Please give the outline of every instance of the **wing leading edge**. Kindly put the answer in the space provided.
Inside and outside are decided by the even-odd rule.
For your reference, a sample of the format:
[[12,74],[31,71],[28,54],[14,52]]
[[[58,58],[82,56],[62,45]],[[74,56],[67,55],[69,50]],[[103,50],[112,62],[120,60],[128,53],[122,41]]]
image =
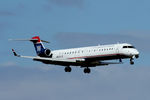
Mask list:
[[83,61],[85,59],[58,59],[45,57],[35,56],[25,56],[19,55],[16,53],[14,49],[12,49],[12,51],[14,55],[14,56],[18,57],[27,58],[33,59],[34,61],[38,61],[48,64],[62,65],[66,66],[67,65],[74,65],[74,63]]

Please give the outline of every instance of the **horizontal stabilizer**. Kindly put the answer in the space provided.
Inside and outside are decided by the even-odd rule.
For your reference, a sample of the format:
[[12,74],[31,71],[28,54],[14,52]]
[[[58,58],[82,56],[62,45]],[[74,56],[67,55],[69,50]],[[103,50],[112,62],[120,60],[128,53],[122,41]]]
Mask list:
[[[37,39],[9,39],[9,41],[26,41],[37,42],[39,40]],[[49,41],[41,40],[41,42],[50,43]]]

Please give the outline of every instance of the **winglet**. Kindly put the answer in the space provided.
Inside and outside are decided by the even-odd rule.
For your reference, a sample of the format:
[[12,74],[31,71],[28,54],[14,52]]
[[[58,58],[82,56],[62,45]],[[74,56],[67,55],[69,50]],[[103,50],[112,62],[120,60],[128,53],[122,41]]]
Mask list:
[[21,56],[17,54],[14,50],[13,48],[12,51],[14,55],[15,56],[19,57]]

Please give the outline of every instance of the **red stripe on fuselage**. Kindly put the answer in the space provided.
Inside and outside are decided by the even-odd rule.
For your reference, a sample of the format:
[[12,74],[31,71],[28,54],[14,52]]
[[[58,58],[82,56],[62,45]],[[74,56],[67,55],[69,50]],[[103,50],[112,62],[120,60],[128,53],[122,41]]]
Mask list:
[[102,57],[109,56],[122,55],[118,53],[115,54],[109,54],[101,55],[89,56],[85,56],[79,57],[67,58],[70,59],[74,59],[85,58],[89,58],[98,57]]

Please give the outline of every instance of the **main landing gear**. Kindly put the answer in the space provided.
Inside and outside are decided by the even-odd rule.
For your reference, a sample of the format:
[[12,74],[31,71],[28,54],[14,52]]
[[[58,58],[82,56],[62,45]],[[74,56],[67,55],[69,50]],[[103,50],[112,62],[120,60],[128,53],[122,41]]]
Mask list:
[[64,72],[71,72],[72,68],[71,70],[71,67],[67,66],[67,68],[66,66],[64,70],[66,71]]
[[89,69],[88,67],[84,69],[84,73],[90,73],[91,72],[90,67]]
[[[84,73],[88,73],[88,75],[91,71],[91,69],[87,67],[88,68],[84,68],[83,72],[84,70]],[[67,66],[67,68],[66,66],[64,70],[66,71],[64,72],[71,72],[72,68],[71,70],[71,67]]]
[[119,62],[122,63],[122,59],[120,57]]

